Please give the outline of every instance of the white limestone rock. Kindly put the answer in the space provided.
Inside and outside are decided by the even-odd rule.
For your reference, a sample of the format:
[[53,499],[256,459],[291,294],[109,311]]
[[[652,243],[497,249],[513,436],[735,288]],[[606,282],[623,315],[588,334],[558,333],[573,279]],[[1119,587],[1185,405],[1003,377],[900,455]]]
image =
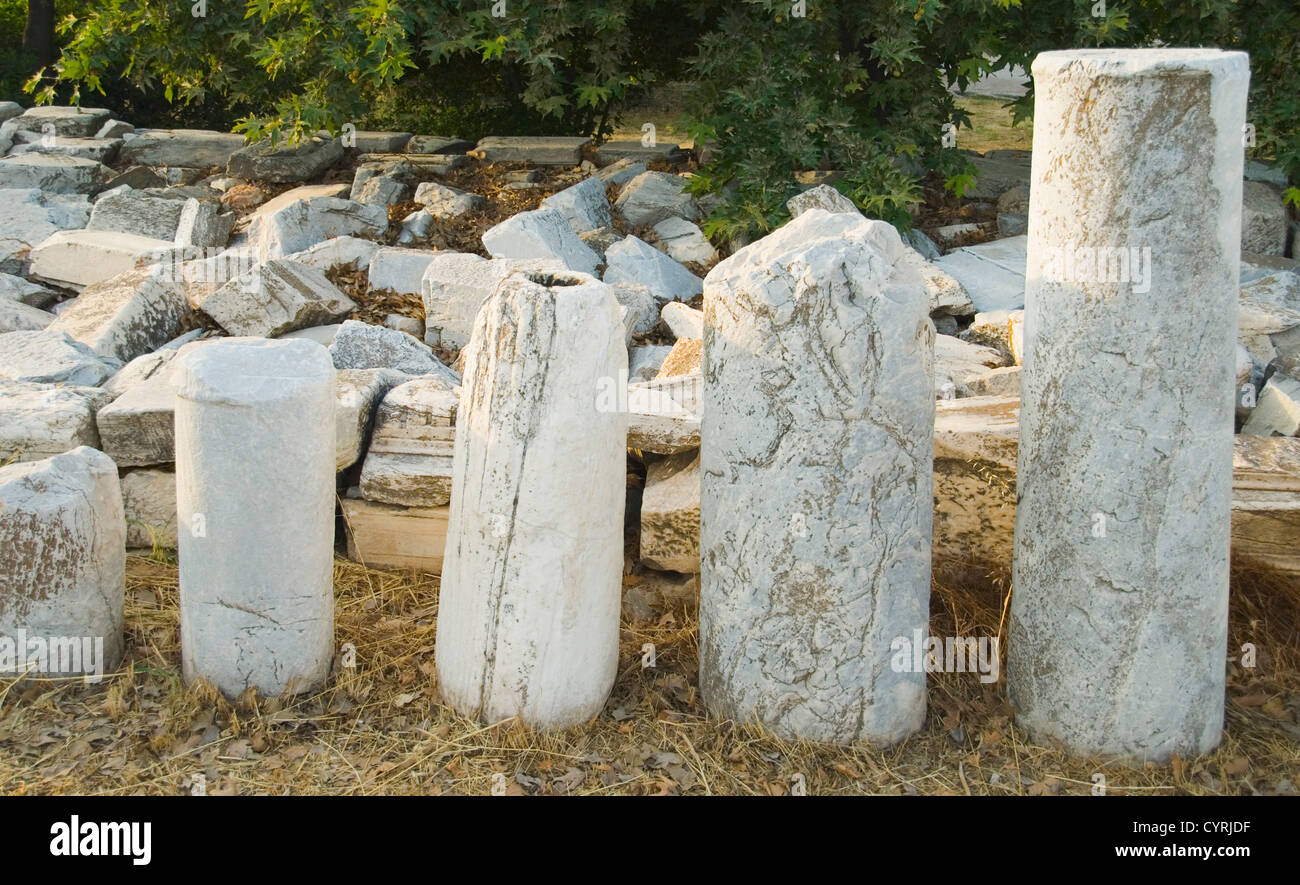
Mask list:
[[345,369],[337,372],[335,420],[336,470],[341,471],[359,461],[369,441],[376,409],[386,394],[395,386],[409,380],[409,375],[394,370],[381,368],[377,369]]
[[481,196],[435,182],[423,182],[416,188],[414,202],[421,204],[434,218],[449,219],[459,217],[486,205],[486,200]]
[[336,196],[348,186],[332,186],[320,185],[293,189],[263,204],[251,215],[248,227],[248,241],[263,258],[278,257],[301,251],[333,237],[350,236],[377,238],[385,234],[388,227],[387,207],[356,202]]
[[380,249],[375,252],[369,266],[369,288],[373,290],[386,289],[400,293],[421,294],[421,280],[431,261],[440,253],[435,250],[422,250],[390,247]]
[[17,128],[39,133],[49,132],[57,136],[80,138],[89,137],[96,133],[110,117],[110,111],[102,108],[89,108],[78,106],[66,106],[47,105],[33,107],[12,118],[13,123]]
[[833,213],[842,213],[862,214],[852,200],[830,185],[819,184],[796,195],[787,201],[786,206],[792,218],[796,218],[805,211],[812,208],[817,208]]
[[687,179],[670,173],[646,171],[625,184],[615,204],[615,208],[631,227],[652,226],[670,217],[694,220],[699,217],[699,210],[690,194],[684,191]]
[[55,232],[31,251],[31,276],[62,286],[79,289],[126,273],[144,265],[155,263],[171,253],[174,243],[168,241],[121,232],[92,230],[69,230]]
[[703,312],[678,301],[671,301],[664,305],[661,311],[661,317],[664,323],[676,338],[703,339],[705,318]]
[[0,229],[0,268],[12,273],[25,273],[30,250],[58,231],[81,228],[86,225],[92,205],[84,195],[47,193],[30,189],[0,189],[0,217],[6,221]]
[[379,243],[350,236],[338,236],[317,243],[301,251],[286,255],[286,259],[322,270],[351,265],[360,270],[367,271],[375,255],[381,247]]
[[[110,403],[99,409],[96,419],[102,449],[121,467],[146,466],[170,463],[175,460],[175,441],[174,430],[175,396],[173,385],[174,359],[159,364],[152,374],[128,387]],[[188,352],[183,347],[179,354]],[[187,347],[205,346],[198,344]]]
[[[117,668],[124,649],[125,523],[116,467],[105,454],[84,446],[44,460],[0,467],[0,636],[8,637],[13,651],[20,634],[28,638],[21,655],[2,670],[4,675],[86,675],[94,681]],[[48,655],[31,647],[33,637],[58,647]],[[32,668],[32,652],[39,663]]]
[[459,397],[445,377],[431,376],[408,381],[393,388],[383,399],[376,414],[374,430],[360,477],[360,491],[364,499],[383,503],[417,507],[438,507],[447,504],[451,497],[456,415]]
[[123,366],[120,360],[98,354],[86,345],[59,331],[41,330],[37,331],[18,331],[0,334],[0,380],[22,381],[40,383],[61,383],[74,386],[95,387],[101,384]]
[[[699,448],[700,442],[702,399],[702,376],[698,373],[682,376],[650,380],[630,384],[627,391],[628,431],[627,447],[647,452],[670,455]],[[696,567],[690,571],[698,571],[698,543],[695,552]]]
[[933,264],[956,280],[967,292],[976,312],[1022,309],[1025,304],[1026,237],[1021,236],[997,240],[954,250],[935,260]]
[[37,189],[47,193],[88,193],[108,177],[108,169],[97,161],[73,156],[38,152],[31,152],[0,158],[0,189]]
[[15,300],[0,298],[0,333],[16,331],[33,331],[47,328],[56,318],[54,314]]
[[440,693],[460,712],[493,722],[512,716],[533,729],[563,729],[586,721],[601,711],[617,671],[623,549],[627,421],[622,410],[598,410],[595,393],[604,379],[623,379],[627,369],[617,304],[608,285],[570,273],[513,278],[500,287],[479,313],[467,353],[457,424],[451,506],[442,579],[436,646]]
[[932,316],[966,316],[976,313],[971,297],[962,284],[953,276],[924,258],[919,252],[909,248],[904,254],[905,260],[916,268],[923,278],[929,298],[929,309]]
[[1276,372],[1268,381],[1259,395],[1257,405],[1241,429],[1242,434],[1253,436],[1300,436],[1300,381]]
[[593,177],[598,180],[604,185],[613,185],[621,187],[648,170],[645,162],[625,157],[615,161],[593,173]]
[[936,335],[934,349],[934,372],[936,396],[945,399],[972,395],[970,384],[990,370],[1007,366],[1010,362],[1003,353],[996,349],[971,343],[950,335]]
[[607,265],[602,278],[609,284],[634,283],[646,286],[659,300],[687,299],[703,291],[703,281],[677,261],[634,236],[627,236],[607,249],[605,256]]
[[13,301],[37,308],[46,308],[59,298],[53,290],[39,284],[11,274],[0,273],[0,300],[6,300]]
[[176,492],[176,474],[170,470],[148,468],[121,471],[121,492],[126,524],[126,548],[175,549],[177,545]]
[[893,226],[856,215],[809,209],[784,227],[719,263],[706,279],[702,442],[700,687],[704,702],[715,715],[736,721],[758,721],[785,740],[893,743],[918,730],[925,722],[925,673],[891,667],[892,642],[925,631],[929,620],[934,412],[931,326],[925,289]]
[[451,387],[460,382],[456,373],[438,360],[431,348],[405,333],[355,320],[347,320],[339,328],[329,349],[335,367],[339,369],[365,369],[386,368],[412,375],[436,375]]
[[135,164],[157,167],[199,167],[226,166],[232,154],[244,146],[245,140],[242,135],[207,130],[165,129],[138,129],[128,137],[119,153],[119,162],[125,165]]
[[718,258],[716,250],[696,224],[677,217],[670,217],[654,225],[653,230],[658,238],[659,244],[673,260],[683,263],[692,262],[702,265],[708,265]]
[[335,372],[326,350],[313,342],[228,338],[185,352],[176,362],[176,464],[181,653],[184,679],[207,678],[230,699],[251,688],[266,696],[315,690],[327,680],[333,654],[335,494]]
[[19,461],[39,460],[83,446],[98,448],[100,443],[96,425],[96,412],[112,400],[112,395],[98,388],[0,380],[0,464],[16,456]]
[[227,166],[228,175],[252,181],[279,183],[303,181],[317,178],[343,157],[344,149],[339,139],[314,136],[292,144],[283,141],[274,145],[268,140],[247,145],[231,153]]
[[356,309],[356,304],[344,294],[318,269],[283,259],[272,259],[223,286],[199,304],[199,309],[232,335],[272,337],[296,330],[340,320]]
[[478,255],[461,253],[440,253],[430,262],[422,278],[421,289],[426,318],[426,342],[449,348],[461,348],[467,342],[477,314],[482,304],[506,278],[517,272],[553,273],[563,271],[566,267],[558,260],[543,260],[485,259]]
[[544,199],[540,205],[558,210],[575,234],[580,234],[612,225],[611,209],[605,193],[605,182],[595,178],[589,178],[562,190]]
[[648,464],[641,509],[640,555],[642,562],[655,569],[698,574],[700,566],[699,532],[700,528],[700,461],[698,451],[687,451]]
[[162,265],[150,265],[87,286],[72,306],[62,312],[50,326],[50,331],[62,331],[88,346],[98,354],[126,362],[162,346],[179,334],[190,309],[185,288]]
[[649,334],[658,323],[660,310],[659,302],[647,287],[634,283],[617,283],[612,286],[617,301],[624,311],[625,340],[630,343],[632,336]]
[[580,240],[569,226],[560,212],[549,207],[517,214],[486,231],[482,237],[483,245],[494,258],[542,260],[557,260],[570,270],[594,275],[600,259],[593,250]]

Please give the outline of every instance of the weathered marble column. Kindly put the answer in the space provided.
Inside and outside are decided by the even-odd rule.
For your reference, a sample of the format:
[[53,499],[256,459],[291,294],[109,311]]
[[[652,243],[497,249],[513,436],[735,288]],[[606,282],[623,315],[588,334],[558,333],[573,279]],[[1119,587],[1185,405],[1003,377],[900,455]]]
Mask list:
[[1220,741],[1224,704],[1233,439],[1235,344],[1243,159],[1242,135],[1249,73],[1246,54],[1193,50],[1088,50],[1044,53],[1034,63],[1036,107],[1030,208],[1013,592],[1009,630],[1009,691],[1021,724],[1037,739],[1055,739],[1072,751],[1152,759],[1211,750]]
[[174,363],[176,463],[182,664],[186,680],[207,677],[226,696],[235,697],[250,687],[267,696],[313,690],[326,682],[333,654],[333,559],[335,479],[334,427],[335,371],[327,349],[312,341],[231,338],[186,346]]
[[126,525],[116,465],[105,453],[81,446],[50,458],[0,467],[0,676],[84,676],[93,683],[117,668],[123,653]]
[[582,273],[516,274],[501,284],[480,309],[467,347],[457,425],[448,534],[442,575],[436,648],[440,692],[458,711],[490,722],[512,717],[538,729],[560,729],[583,722],[600,712],[617,672],[626,484],[626,412],[599,408],[599,390],[626,383],[627,359],[619,308],[610,287]]
[[903,244],[890,224],[811,208],[782,228],[717,265],[705,280],[704,394],[701,455],[701,691],[708,708],[720,717],[759,722],[781,737],[847,743],[863,738],[883,744],[898,741],[920,728],[926,715],[925,673],[891,668],[891,642],[927,632],[932,537],[933,337],[922,278],[903,258]]

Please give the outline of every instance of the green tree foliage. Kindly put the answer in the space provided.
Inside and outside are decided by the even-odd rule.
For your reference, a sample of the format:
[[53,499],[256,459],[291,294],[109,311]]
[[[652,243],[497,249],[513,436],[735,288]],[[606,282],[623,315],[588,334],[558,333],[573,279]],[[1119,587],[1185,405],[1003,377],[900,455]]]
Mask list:
[[[98,99],[142,120],[177,119],[196,125],[227,125],[254,137],[295,138],[349,122],[475,137],[488,133],[608,133],[621,107],[655,82],[688,74],[693,82],[694,131],[711,146],[711,156],[691,185],[698,192],[719,195],[708,229],[725,238],[752,237],[782,222],[800,170],[833,169],[843,173],[835,184],[869,214],[906,225],[923,176],[933,170],[957,194],[971,181],[964,156],[944,141],[944,124],[968,124],[947,89],[1009,64],[1027,66],[1041,50],[1083,46],[1214,45],[1252,53],[1251,121],[1257,129],[1256,155],[1277,162],[1300,181],[1300,5],[1271,0],[648,0],[82,0],[60,19],[61,59],[28,83],[42,101]],[[1017,115],[1032,113],[1032,94],[1016,104]]]

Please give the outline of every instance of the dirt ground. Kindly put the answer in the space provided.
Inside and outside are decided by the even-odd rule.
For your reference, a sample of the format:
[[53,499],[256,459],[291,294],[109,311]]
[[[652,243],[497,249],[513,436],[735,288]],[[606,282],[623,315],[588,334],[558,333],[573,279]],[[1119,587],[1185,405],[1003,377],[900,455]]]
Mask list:
[[[1252,641],[1259,650],[1255,669],[1229,664],[1226,734],[1220,750],[1208,756],[1135,766],[1075,758],[1032,743],[1013,724],[1004,678],[982,686],[975,674],[931,674],[927,723],[921,733],[889,749],[784,743],[752,725],[709,719],[697,693],[697,624],[692,600],[637,621],[624,615],[619,673],[610,699],[595,720],[562,734],[536,734],[510,721],[485,725],[456,715],[439,697],[434,657],[438,578],[370,570],[341,558],[336,560],[336,645],[355,647],[355,667],[347,667],[341,650],[329,685],[319,693],[294,699],[246,697],[230,704],[202,682],[187,688],[180,677],[176,568],[163,553],[129,558],[127,590],[127,655],[120,669],[96,685],[54,680],[0,683],[0,794],[183,794],[194,788],[196,774],[211,794],[491,794],[694,794],[782,795],[802,789],[814,794],[1090,794],[1103,774],[1107,794],[1296,794],[1300,782],[1300,588],[1275,586],[1241,574],[1234,579],[1230,649]],[[934,586],[932,630],[936,635],[998,635],[1006,600],[997,582],[976,589]],[[654,668],[642,667],[642,646],[649,641],[657,649]]]

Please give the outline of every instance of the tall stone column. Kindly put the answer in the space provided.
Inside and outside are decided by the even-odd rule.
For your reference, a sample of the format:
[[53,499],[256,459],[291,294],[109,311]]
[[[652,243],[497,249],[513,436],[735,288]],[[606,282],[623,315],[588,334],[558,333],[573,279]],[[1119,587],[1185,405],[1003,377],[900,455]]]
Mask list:
[[175,360],[176,467],[182,663],[186,681],[205,676],[226,696],[234,697],[251,687],[263,695],[311,691],[326,682],[333,654],[333,559],[335,479],[334,429],[335,371],[327,349],[312,341],[231,338],[187,346]]
[[1224,703],[1233,440],[1235,346],[1243,159],[1242,136],[1249,74],[1246,54],[1191,50],[1086,50],[1043,53],[1033,62],[1036,102],[1029,231],[1013,591],[1009,629],[1009,692],[1021,724],[1037,738],[1057,740],[1072,751],[1152,759],[1211,750],[1220,741]]
[[926,706],[924,669],[891,666],[893,644],[927,632],[932,537],[933,331],[921,276],[904,259],[904,246],[890,224],[814,208],[716,266],[705,281],[704,390],[701,438],[701,692],[709,710],[724,718],[759,722],[782,738],[848,743],[861,739],[890,744],[922,727]]
[[567,272],[518,274],[504,281],[479,310],[466,352],[457,426],[448,532],[441,584],[436,650],[440,692],[458,711],[490,722],[512,717],[537,729],[562,729],[585,721],[600,712],[617,672],[626,484],[626,412],[600,406],[599,391],[626,386],[627,360],[620,313],[612,288],[586,275]]

